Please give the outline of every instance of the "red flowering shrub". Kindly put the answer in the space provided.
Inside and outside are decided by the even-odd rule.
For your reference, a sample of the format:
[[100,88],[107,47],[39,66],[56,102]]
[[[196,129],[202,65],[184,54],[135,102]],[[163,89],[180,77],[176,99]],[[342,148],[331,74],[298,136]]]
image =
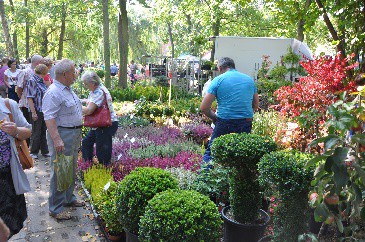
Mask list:
[[316,119],[320,121],[325,119],[326,112],[329,105],[335,102],[339,93],[348,90],[354,90],[355,85],[353,81],[349,82],[346,75],[348,70],[352,70],[357,64],[351,64],[349,63],[353,55],[348,58],[341,60],[339,53],[334,57],[322,56],[313,61],[301,62],[301,65],[304,67],[308,74],[306,77],[302,77],[299,82],[293,84],[293,86],[284,86],[278,89],[274,94],[279,102],[278,107],[283,114],[295,117],[300,116],[303,112],[310,111],[316,113]]

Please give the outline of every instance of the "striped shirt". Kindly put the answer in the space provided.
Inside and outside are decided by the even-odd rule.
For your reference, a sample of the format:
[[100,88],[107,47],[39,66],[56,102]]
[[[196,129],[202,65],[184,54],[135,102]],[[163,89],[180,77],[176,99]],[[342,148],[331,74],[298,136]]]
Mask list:
[[35,70],[30,67],[29,67],[25,69],[21,72],[23,73],[18,76],[18,81],[17,86],[24,89],[23,90],[22,95],[19,101],[19,107],[28,107],[27,96],[27,90],[26,90],[28,85],[27,84],[29,79],[33,76]]
[[82,125],[82,107],[81,102],[71,88],[64,85],[56,80],[54,80],[53,84],[50,85],[44,96],[42,106],[42,110],[44,114],[44,120],[55,119],[57,126],[61,126],[68,127],[78,126]]
[[27,98],[32,98],[33,100],[35,110],[42,112],[42,100],[45,93],[47,89],[47,87],[44,82],[42,78],[35,74],[33,74],[33,76],[29,79],[27,87]]

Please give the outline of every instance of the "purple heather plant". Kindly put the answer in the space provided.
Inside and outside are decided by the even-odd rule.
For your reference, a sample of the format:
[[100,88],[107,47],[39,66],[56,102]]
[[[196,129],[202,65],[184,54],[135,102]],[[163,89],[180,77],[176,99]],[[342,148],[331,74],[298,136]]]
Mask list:
[[201,155],[186,151],[183,151],[179,153],[174,157],[156,157],[144,159],[137,159],[129,157],[120,157],[119,161],[113,164],[112,169],[112,173],[115,181],[120,181],[133,170],[137,167],[154,167],[163,169],[173,167],[182,167],[185,169],[193,171],[198,171],[201,159]]
[[209,125],[202,123],[197,124],[192,122],[186,124],[182,127],[182,131],[184,135],[189,138],[189,137],[196,141],[196,142],[200,143],[205,139],[211,136],[213,130]]

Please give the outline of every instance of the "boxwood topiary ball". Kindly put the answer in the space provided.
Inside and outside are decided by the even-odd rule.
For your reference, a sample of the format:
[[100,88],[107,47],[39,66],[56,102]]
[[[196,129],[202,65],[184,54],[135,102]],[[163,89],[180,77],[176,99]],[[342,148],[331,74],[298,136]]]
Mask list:
[[118,193],[116,203],[120,216],[120,221],[127,230],[132,233],[138,234],[138,225],[140,218],[143,214],[148,201],[154,197],[158,193],[170,189],[178,189],[178,181],[168,172],[159,168],[143,167],[144,168],[139,167],[134,170],[121,181],[118,187]]
[[234,167],[238,169],[244,168],[248,168],[248,170],[255,170],[257,169],[256,165],[264,154],[266,154],[276,150],[277,146],[275,142],[268,137],[260,136],[255,134],[237,133],[232,133],[230,134],[224,135],[214,139],[211,149],[212,150],[213,158],[215,161],[225,166]]
[[210,241],[208,242],[220,241],[221,233],[221,226],[222,222],[216,206],[208,197],[195,191],[183,190],[169,190],[157,194],[154,198],[149,201],[144,214],[141,218],[140,223],[140,228],[139,239],[142,241],[163,241],[167,242],[172,241],[188,242],[195,241]]

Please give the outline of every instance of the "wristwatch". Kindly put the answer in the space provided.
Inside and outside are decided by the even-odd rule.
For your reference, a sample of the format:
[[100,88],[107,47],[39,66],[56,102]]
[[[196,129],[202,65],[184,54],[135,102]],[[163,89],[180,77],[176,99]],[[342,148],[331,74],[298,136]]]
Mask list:
[[17,127],[17,132],[15,136],[13,137],[17,139],[19,138],[20,131]]

